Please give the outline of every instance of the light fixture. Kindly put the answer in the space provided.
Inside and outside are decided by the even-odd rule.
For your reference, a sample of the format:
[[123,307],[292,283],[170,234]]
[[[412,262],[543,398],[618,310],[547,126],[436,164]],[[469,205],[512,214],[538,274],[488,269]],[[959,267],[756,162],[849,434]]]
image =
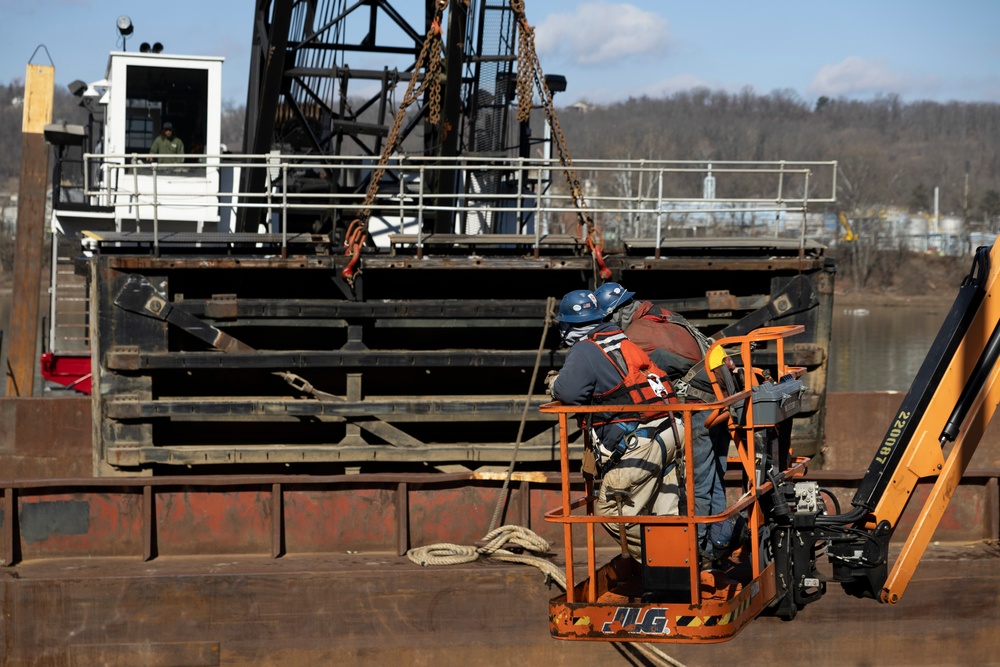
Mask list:
[[122,39],[122,51],[126,50],[126,37],[132,34],[134,27],[129,16],[123,15],[118,17],[116,24],[119,33]]
[[123,15],[117,18],[117,27],[120,34],[124,37],[131,35],[133,31],[134,27],[129,16]]
[[44,140],[53,145],[59,146],[82,145],[86,135],[86,131],[83,125],[69,124],[63,121],[61,123],[49,124],[44,127]]
[[151,47],[149,43],[148,42],[144,42],[140,44],[140,49],[139,49],[141,53],[147,53],[150,51]]
[[156,42],[151,46],[152,53],[161,53],[164,47],[163,46],[160,42]]
[[567,87],[567,81],[565,76],[557,74],[546,74],[544,77],[545,83],[551,93],[564,92]]

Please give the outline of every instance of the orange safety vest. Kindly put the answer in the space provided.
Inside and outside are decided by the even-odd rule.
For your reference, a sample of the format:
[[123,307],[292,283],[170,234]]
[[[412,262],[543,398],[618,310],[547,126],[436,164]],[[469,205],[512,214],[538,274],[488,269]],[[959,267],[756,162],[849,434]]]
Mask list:
[[[680,403],[667,378],[667,374],[655,365],[641,348],[627,338],[622,330],[593,333],[588,337],[602,352],[622,377],[621,382],[610,390],[594,395],[592,403],[596,405],[620,404],[663,404]],[[614,413],[597,413],[592,416],[591,426],[597,427],[617,422],[629,422],[648,421],[668,416],[669,412],[640,414],[618,412]],[[665,394],[658,395],[651,381],[662,384]]]

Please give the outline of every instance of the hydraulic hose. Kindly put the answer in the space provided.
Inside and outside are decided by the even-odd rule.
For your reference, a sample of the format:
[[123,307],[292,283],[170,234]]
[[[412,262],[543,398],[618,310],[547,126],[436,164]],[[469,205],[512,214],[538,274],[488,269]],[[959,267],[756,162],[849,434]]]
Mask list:
[[995,365],[1000,354],[1000,322],[994,328],[986,347],[977,362],[945,426],[939,439],[943,445],[945,440],[952,442],[957,438],[968,412]]

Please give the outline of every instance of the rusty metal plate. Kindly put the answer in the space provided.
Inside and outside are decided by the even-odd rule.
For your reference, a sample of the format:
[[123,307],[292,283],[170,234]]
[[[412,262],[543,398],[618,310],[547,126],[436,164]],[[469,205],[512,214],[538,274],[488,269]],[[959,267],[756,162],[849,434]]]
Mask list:
[[396,547],[398,512],[396,485],[371,488],[347,485],[338,488],[318,490],[292,487],[284,491],[284,527],[286,548],[289,553],[344,553],[348,551],[391,551]]
[[142,496],[134,493],[50,493],[43,495],[21,495],[18,500],[18,526],[20,533],[20,551],[22,559],[60,558],[71,554],[77,557],[90,557],[139,556],[142,552]]
[[265,554],[271,551],[271,491],[250,490],[246,491],[218,491],[188,489],[181,491],[161,491],[156,496],[156,523],[159,555],[185,555],[206,553],[231,554],[250,553]]

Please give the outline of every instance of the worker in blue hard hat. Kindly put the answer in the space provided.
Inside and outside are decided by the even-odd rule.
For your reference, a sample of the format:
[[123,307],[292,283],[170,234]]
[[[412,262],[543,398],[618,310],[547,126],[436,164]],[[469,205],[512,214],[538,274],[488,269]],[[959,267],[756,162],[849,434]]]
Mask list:
[[[716,397],[704,368],[704,357],[711,341],[683,317],[649,302],[635,302],[633,293],[617,283],[607,283],[596,289],[595,296],[601,311],[656,363],[667,370],[668,376],[681,399],[686,403],[715,402]],[[710,411],[703,410],[692,413],[691,426],[692,456],[694,477],[695,515],[709,516],[723,513],[727,506],[724,478],[730,441],[728,430],[724,424],[709,428],[705,423]],[[706,564],[717,560],[737,546],[733,537],[735,521],[721,521],[714,524],[698,524],[699,551]],[[725,392],[731,392],[734,387],[726,385]],[[728,379],[723,368],[718,372]]]
[[[677,449],[683,441],[683,426],[665,410],[661,413],[586,413],[581,425],[589,433],[591,446],[585,454],[584,472],[603,478],[595,509],[601,515],[677,515],[679,492],[674,461]],[[564,344],[570,347],[563,367],[551,386],[552,397],[568,405],[668,404],[677,402],[662,370],[650,361],[647,355],[629,340],[617,325],[606,321],[594,294],[586,290],[576,290],[563,296],[557,318]],[[625,531],[630,555],[640,558],[639,525],[631,524]],[[604,524],[613,535],[619,535],[618,524]]]

